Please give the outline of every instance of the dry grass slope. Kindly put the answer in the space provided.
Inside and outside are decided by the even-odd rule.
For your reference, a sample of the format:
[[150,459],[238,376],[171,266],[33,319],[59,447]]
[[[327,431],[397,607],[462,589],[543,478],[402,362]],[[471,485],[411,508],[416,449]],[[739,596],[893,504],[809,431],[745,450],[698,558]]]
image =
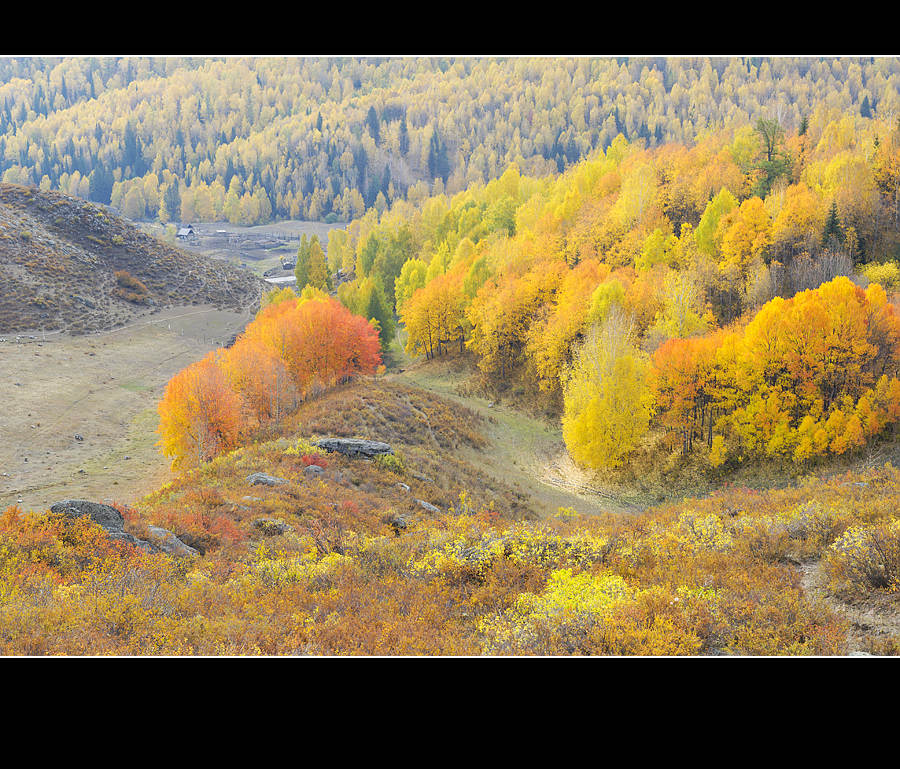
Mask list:
[[265,285],[260,279],[233,266],[185,252],[157,240],[102,207],[59,193],[0,183],[0,328],[0,334],[40,330],[80,334],[115,327],[160,308],[198,304],[210,305],[223,310],[242,310],[258,303]]

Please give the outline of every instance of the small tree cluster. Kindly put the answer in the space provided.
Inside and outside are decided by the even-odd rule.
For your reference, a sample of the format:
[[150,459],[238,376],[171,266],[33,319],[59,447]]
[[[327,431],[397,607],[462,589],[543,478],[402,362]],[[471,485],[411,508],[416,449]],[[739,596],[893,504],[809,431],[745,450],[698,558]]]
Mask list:
[[215,351],[172,378],[159,405],[161,445],[164,454],[174,457],[175,466],[200,464],[236,446],[257,428],[280,420],[294,410],[300,402],[314,394],[360,374],[373,374],[381,362],[377,329],[364,318],[353,314],[337,301],[320,292],[307,289],[300,297],[267,303],[231,348]]

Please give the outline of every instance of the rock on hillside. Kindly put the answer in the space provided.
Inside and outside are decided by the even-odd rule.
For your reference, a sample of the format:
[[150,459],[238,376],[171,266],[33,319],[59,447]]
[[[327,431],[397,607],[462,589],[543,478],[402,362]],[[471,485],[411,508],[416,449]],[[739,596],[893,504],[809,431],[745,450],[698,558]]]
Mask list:
[[364,439],[342,438],[323,438],[318,441],[316,445],[330,452],[337,452],[352,457],[372,458],[385,454],[394,454],[393,450],[390,445],[382,442]]
[[4,183],[0,184],[0,308],[0,333],[42,330],[84,333],[111,328],[162,308],[195,304],[209,304],[221,309],[240,311],[257,306],[266,284],[257,277],[229,264],[186,252],[155,239],[103,207],[59,193]]
[[63,500],[49,507],[52,513],[70,518],[88,517],[102,528],[111,539],[116,539],[134,545],[150,552],[163,552],[177,556],[185,556],[196,555],[198,551],[186,544],[170,531],[156,526],[148,526],[149,540],[142,540],[124,530],[124,516],[112,506],[87,500]]

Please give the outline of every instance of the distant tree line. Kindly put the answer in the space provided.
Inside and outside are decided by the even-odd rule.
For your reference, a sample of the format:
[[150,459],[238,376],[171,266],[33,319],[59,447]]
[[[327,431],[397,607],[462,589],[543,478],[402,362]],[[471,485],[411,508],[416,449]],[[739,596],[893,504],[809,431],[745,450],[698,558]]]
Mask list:
[[[282,218],[347,222],[374,208],[381,213],[400,198],[416,202],[444,193],[453,194],[500,176],[512,162],[531,177],[560,172],[597,151],[605,151],[617,135],[651,148],[669,142],[692,143],[706,131],[748,124],[759,118],[797,133],[805,116],[826,108],[831,118],[844,114],[891,120],[900,110],[900,61],[894,58],[489,58],[408,58],[386,59],[320,58],[195,59],[172,57],[38,57],[0,60],[0,179],[58,190],[119,208],[130,218],[255,224]],[[774,154],[767,159],[771,183],[783,158]]]

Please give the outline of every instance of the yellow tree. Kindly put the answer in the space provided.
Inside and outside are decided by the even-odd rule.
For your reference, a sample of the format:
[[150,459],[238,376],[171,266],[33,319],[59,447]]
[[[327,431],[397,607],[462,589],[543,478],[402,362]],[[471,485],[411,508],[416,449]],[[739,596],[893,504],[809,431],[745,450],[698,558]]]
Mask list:
[[467,318],[472,327],[471,336],[467,344],[480,358],[479,365],[484,372],[504,379],[520,362],[528,337],[529,329],[556,291],[562,278],[568,272],[564,261],[558,260],[536,263],[522,275],[506,274],[489,279],[476,294],[467,312]]
[[803,252],[811,253],[821,236],[825,221],[824,213],[819,199],[803,182],[786,188],[782,203],[772,222],[772,244],[773,258],[785,262]]
[[584,331],[591,306],[590,300],[595,289],[602,279],[609,275],[609,267],[589,259],[581,262],[564,276],[546,317],[534,323],[529,329],[525,355],[534,368],[540,389],[546,392],[558,392],[561,386],[560,377],[562,369],[571,361],[571,349],[574,342]]
[[593,326],[577,351],[564,385],[564,412],[562,422],[563,435],[568,451],[578,464],[597,470],[620,465],[640,444],[649,427],[652,407],[652,393],[648,384],[648,360],[632,343],[632,320],[615,310],[602,327]]
[[727,188],[722,188],[717,195],[709,200],[695,231],[695,236],[699,250],[712,258],[716,256],[718,251],[717,233],[720,219],[738,207],[737,200]]
[[725,273],[745,276],[751,263],[765,254],[771,243],[771,223],[763,201],[757,197],[751,197],[743,202],[739,208],[725,215],[718,226],[724,228],[721,243],[721,256],[720,269]]
[[455,344],[462,349],[466,335],[465,297],[462,288],[462,270],[458,269],[438,276],[416,291],[404,303],[400,314],[407,331],[406,349],[412,355],[425,354],[429,359],[442,354]]
[[395,281],[395,296],[397,311],[401,311],[403,306],[416,290],[425,285],[428,266],[424,261],[418,258],[407,259],[403,265],[399,275]]

